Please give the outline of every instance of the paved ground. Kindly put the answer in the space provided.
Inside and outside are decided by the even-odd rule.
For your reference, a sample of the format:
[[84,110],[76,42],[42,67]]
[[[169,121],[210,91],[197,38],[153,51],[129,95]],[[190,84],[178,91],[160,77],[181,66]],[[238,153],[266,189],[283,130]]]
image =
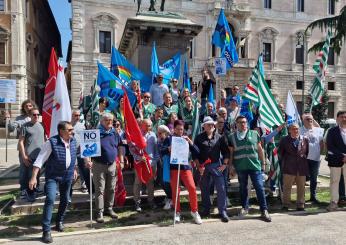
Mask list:
[[[273,223],[265,223],[256,219],[252,219],[232,221],[227,224],[222,223],[218,221],[214,222],[206,223],[200,226],[193,224],[180,224],[175,227],[154,227],[134,230],[118,231],[60,237],[54,237],[54,244],[72,245],[87,244],[154,244],[249,244],[253,245],[264,244],[312,244],[316,245],[337,244],[346,244],[345,228],[346,212],[340,210],[339,212],[314,214],[308,215],[291,215],[287,214],[273,216]],[[22,244],[24,245],[37,244],[38,240],[34,241],[12,242],[7,244]]]
[[7,163],[5,158],[6,156],[6,148],[5,139],[0,139],[0,172],[1,170],[1,169],[5,168],[14,164],[19,164],[18,156],[17,145],[18,140],[14,139],[9,139],[8,142],[8,148],[7,155],[8,153]]

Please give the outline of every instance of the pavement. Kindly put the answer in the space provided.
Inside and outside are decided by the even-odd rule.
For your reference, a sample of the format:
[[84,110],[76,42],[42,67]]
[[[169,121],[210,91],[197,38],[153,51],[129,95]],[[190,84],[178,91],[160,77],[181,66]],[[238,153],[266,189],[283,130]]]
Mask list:
[[5,139],[0,139],[0,172],[13,165],[19,165],[18,155],[17,146],[18,140],[16,139],[8,139],[7,152],[7,163],[6,160],[6,143]]
[[[240,220],[231,220],[228,224],[223,223],[218,220],[212,220],[201,225],[197,225],[190,223],[177,224],[175,227],[171,226],[160,227],[155,225],[150,225],[133,227],[129,229],[117,228],[101,231],[93,232],[95,230],[85,231],[81,234],[73,233],[60,233],[61,237],[53,236],[54,244],[70,245],[68,244],[79,245],[96,244],[100,245],[105,244],[146,244],[150,245],[155,244],[227,244],[264,244],[268,245],[273,244],[300,244],[304,245],[309,244],[320,245],[334,244],[332,245],[346,244],[345,228],[346,212],[343,211],[328,213],[298,213],[280,214],[272,215],[273,222],[267,223],[255,218]],[[35,240],[29,239],[22,241],[12,241],[6,244],[21,244],[25,245],[38,244],[39,236]]]

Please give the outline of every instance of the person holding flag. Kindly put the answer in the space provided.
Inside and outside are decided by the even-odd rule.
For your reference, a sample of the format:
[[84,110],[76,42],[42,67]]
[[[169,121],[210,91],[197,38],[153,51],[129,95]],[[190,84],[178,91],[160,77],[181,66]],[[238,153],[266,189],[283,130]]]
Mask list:
[[[229,156],[229,150],[226,142],[226,138],[216,133],[215,126],[216,122],[210,117],[204,117],[202,126],[205,130],[201,134],[197,135],[194,141],[194,145],[199,149],[198,153],[192,150],[192,157],[201,175],[201,181],[200,185],[202,198],[202,203],[204,208],[202,216],[209,216],[211,207],[210,198],[210,185],[212,179],[217,190],[217,204],[220,218],[222,222],[228,222],[229,218],[227,214],[227,208],[225,187],[225,183],[223,173],[228,166]],[[222,155],[222,163],[220,160],[220,155]]]
[[213,91],[214,89],[213,94],[216,94],[215,90],[216,88],[216,80],[214,79],[212,74],[210,70],[206,69],[205,68],[202,72],[202,79],[203,79],[202,83],[201,102],[201,110],[203,114],[205,111],[205,109],[208,96],[209,98],[210,91],[209,91],[212,87]]

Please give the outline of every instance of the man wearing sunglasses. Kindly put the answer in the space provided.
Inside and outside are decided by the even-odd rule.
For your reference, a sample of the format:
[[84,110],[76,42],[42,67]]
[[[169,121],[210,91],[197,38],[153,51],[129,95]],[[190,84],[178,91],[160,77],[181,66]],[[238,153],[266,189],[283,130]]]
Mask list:
[[[35,202],[35,190],[29,190],[29,181],[31,177],[33,168],[33,163],[36,159],[39,153],[44,142],[44,131],[43,127],[39,121],[40,114],[38,108],[32,108],[29,112],[29,114],[31,121],[25,123],[21,128],[19,136],[19,140],[18,144],[19,148],[19,153],[23,161],[23,166],[21,166],[20,177],[21,186],[25,186],[25,197],[28,202]],[[39,173],[37,176],[37,183],[39,183]]]
[[42,228],[43,230],[42,241],[45,243],[52,243],[51,230],[51,222],[55,199],[56,197],[57,186],[59,186],[60,196],[60,201],[56,218],[56,230],[60,232],[64,230],[63,222],[68,202],[70,190],[73,179],[76,179],[77,175],[76,167],[77,149],[76,141],[73,135],[73,127],[70,122],[64,121],[59,122],[57,127],[58,131],[58,135],[52,137],[44,143],[40,152],[36,160],[33,165],[33,173],[28,187],[32,190],[37,186],[37,181],[36,179],[39,171],[45,162],[45,188],[46,198],[43,210]]

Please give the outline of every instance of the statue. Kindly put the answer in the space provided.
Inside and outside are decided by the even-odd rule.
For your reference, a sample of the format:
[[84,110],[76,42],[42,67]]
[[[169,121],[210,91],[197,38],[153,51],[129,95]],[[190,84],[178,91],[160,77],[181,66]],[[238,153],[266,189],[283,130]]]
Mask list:
[[[155,6],[156,0],[150,0],[150,4],[149,11],[156,11],[155,8]],[[143,0],[137,0],[137,14],[140,10],[141,2]],[[161,2],[160,11],[163,12],[164,10],[165,0],[161,0]],[[134,0],[135,3],[136,0]]]

